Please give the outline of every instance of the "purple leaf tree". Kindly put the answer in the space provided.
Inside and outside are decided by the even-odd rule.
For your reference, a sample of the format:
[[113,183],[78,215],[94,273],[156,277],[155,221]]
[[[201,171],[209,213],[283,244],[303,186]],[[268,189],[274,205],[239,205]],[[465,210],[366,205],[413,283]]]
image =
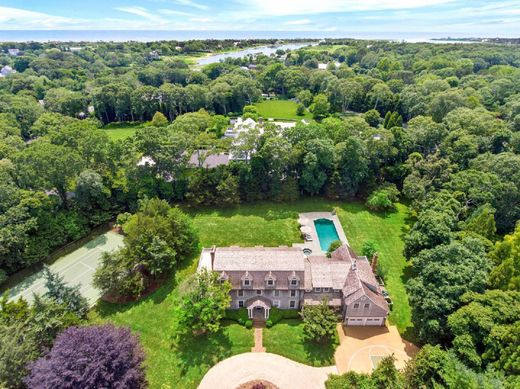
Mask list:
[[110,388],[119,389],[134,388],[138,389],[146,387],[146,381],[143,369],[144,354],[136,336],[132,335],[129,329],[107,325],[103,326],[73,327],[67,329],[58,336],[50,352],[30,365],[30,373],[25,382],[29,388],[41,389],[62,388]]

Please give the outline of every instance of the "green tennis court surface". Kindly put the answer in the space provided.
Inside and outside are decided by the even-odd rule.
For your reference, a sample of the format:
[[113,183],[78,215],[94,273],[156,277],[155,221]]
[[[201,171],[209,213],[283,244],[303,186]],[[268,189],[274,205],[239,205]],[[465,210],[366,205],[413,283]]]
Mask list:
[[[112,251],[122,245],[123,236],[112,232],[107,232],[90,241],[80,248],[67,255],[60,258],[50,265],[51,270],[59,274],[63,277],[64,281],[73,286],[79,284],[81,293],[85,296],[92,306],[99,297],[99,293],[92,285],[93,274],[101,258],[103,252]],[[46,292],[45,283],[43,277],[43,272],[38,272],[11,288],[9,292],[11,300],[22,297],[31,303],[34,294],[42,295]]]

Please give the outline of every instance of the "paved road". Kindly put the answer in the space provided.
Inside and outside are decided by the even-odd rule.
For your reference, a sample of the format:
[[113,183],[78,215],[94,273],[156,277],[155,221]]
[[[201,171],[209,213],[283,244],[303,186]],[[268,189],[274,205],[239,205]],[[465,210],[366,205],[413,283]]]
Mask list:
[[320,389],[325,387],[324,384],[327,379],[329,374],[337,374],[337,370],[335,366],[317,368],[301,364],[275,354],[267,353],[244,353],[229,358],[215,365],[204,377],[198,389],[234,389],[238,386],[244,383],[255,380],[265,380],[270,382],[282,389]]
[[[87,299],[92,306],[99,297],[99,292],[92,285],[92,278],[100,260],[103,252],[115,250],[122,244],[123,236],[113,232],[107,232],[88,242],[83,246],[69,254],[62,257],[55,261],[49,268],[61,275],[68,284],[73,285],[80,284],[80,291]],[[45,282],[41,271],[27,278],[9,290],[9,295],[10,299],[16,299],[22,297],[30,302],[33,300],[33,294],[42,294],[46,293]]]

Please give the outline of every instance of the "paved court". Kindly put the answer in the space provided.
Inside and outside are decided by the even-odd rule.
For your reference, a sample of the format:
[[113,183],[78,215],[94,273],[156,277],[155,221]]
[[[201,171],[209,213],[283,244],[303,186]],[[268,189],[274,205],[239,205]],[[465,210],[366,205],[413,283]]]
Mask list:
[[396,359],[396,367],[400,369],[404,368],[407,361],[417,353],[418,348],[410,342],[403,340],[395,326],[379,327],[344,327],[338,324],[338,331],[340,338],[340,345],[337,349],[335,355],[336,365],[340,374],[350,371],[355,371],[361,373],[370,373],[376,367],[380,360],[386,356],[393,354]]
[[[99,297],[99,293],[92,285],[93,274],[101,258],[103,252],[116,250],[121,245],[124,237],[111,231],[97,237],[71,253],[60,258],[50,265],[51,270],[60,274],[68,284],[73,285],[80,284],[80,291],[93,306]],[[42,271],[28,277],[24,280],[9,290],[11,299],[16,299],[21,296],[29,302],[33,300],[33,294],[44,294],[46,290]]]
[[265,380],[272,383],[281,389],[318,389],[325,388],[324,384],[330,374],[337,374],[337,370],[335,366],[317,368],[301,364],[288,359],[281,356],[269,353],[245,353],[231,357],[220,362],[209,370],[203,379],[198,389],[235,389],[240,385],[255,380]]

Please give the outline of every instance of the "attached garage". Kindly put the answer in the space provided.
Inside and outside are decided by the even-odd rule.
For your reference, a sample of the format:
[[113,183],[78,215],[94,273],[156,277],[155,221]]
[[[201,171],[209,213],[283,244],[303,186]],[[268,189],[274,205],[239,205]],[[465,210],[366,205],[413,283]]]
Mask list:
[[348,318],[346,325],[348,326],[382,326],[384,323],[384,318],[352,318]]

